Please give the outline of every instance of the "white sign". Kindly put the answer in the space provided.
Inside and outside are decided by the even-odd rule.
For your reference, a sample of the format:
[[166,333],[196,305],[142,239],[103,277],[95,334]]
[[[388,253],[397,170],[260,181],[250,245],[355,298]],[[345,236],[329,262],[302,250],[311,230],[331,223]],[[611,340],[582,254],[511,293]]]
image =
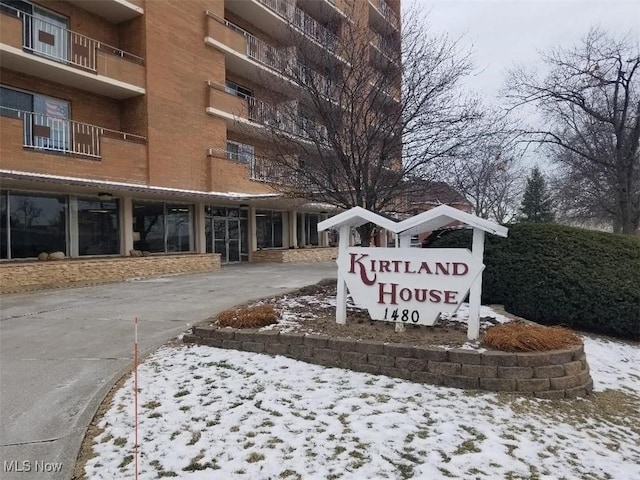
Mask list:
[[456,311],[469,291],[474,281],[484,269],[482,261],[466,249],[445,249],[373,248],[351,247],[340,253],[337,262],[339,270],[354,300],[358,304],[366,306],[372,319],[407,324],[433,325],[437,319],[440,312],[451,313]]

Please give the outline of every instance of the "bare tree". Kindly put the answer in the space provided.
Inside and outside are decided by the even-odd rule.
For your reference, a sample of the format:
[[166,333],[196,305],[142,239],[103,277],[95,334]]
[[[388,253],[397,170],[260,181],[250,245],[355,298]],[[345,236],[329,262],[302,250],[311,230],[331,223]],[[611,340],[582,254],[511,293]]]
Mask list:
[[43,209],[37,206],[37,205],[32,199],[23,197],[22,198],[18,197],[16,212],[17,212],[15,219],[20,221],[22,227],[28,228],[32,227],[34,222],[41,216]]
[[485,135],[469,148],[461,150],[453,161],[445,162],[436,173],[470,201],[473,207],[473,213],[483,218],[491,219],[501,223],[508,223],[516,218],[518,211],[519,200],[523,187],[523,174],[520,161],[521,153],[509,141],[507,135],[495,132],[485,132]]
[[[279,172],[274,187],[289,195],[346,208],[358,206],[377,212],[399,211],[398,202],[407,195],[407,178],[426,175],[426,166],[436,159],[448,157],[473,137],[472,127],[481,116],[476,100],[465,98],[460,88],[461,79],[472,72],[469,53],[459,53],[457,42],[444,37],[428,36],[420,10],[405,15],[401,29],[388,26],[375,34],[367,23],[368,15],[355,11],[348,14],[352,21],[342,21],[325,25],[331,31],[318,46],[299,37],[294,29],[288,43],[293,46],[282,69],[290,84],[299,91],[297,103],[287,104],[286,91],[280,98],[280,105],[270,112],[268,144],[265,161]],[[368,242],[372,226],[364,225],[359,230],[364,244]],[[368,8],[367,2],[352,2],[355,8]],[[273,92],[282,91],[281,85],[272,84]]]
[[[523,69],[517,69],[511,72],[506,91],[516,106],[534,103],[545,118],[545,127],[526,132],[530,140],[547,144],[551,151],[551,158],[563,167],[565,190],[579,202],[570,202],[565,211],[612,221],[614,231],[632,234],[638,229],[640,221],[640,157],[638,149],[640,134],[640,94],[639,87],[640,47],[628,39],[615,39],[599,29],[592,29],[577,47],[569,49],[556,48],[541,57],[550,70],[544,80]],[[574,208],[584,199],[588,200],[581,208]]]

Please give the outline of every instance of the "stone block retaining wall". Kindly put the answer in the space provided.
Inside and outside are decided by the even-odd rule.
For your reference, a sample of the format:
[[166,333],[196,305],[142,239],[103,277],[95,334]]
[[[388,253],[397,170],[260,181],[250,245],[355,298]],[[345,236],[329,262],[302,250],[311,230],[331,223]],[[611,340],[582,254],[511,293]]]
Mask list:
[[71,285],[81,283],[100,283],[125,280],[130,278],[158,276],[172,274],[207,272],[220,269],[220,254],[189,254],[187,255],[169,255],[142,257],[123,257],[84,259],[69,259],[54,261],[4,262],[0,264],[0,292],[5,293]]
[[261,250],[253,252],[252,257],[252,261],[258,263],[264,262],[275,263],[304,263],[327,262],[337,259],[337,247],[319,247],[317,248],[289,249],[279,250]]
[[546,399],[559,399],[580,397],[591,393],[593,385],[583,348],[579,346],[564,350],[529,353],[512,353],[497,351],[479,351],[467,349],[449,349],[348,339],[298,333],[280,333],[276,331],[264,331],[223,328],[212,326],[195,326],[191,334],[184,336],[185,342],[259,353],[282,355],[309,363],[395,377],[422,383],[467,389],[511,392]]

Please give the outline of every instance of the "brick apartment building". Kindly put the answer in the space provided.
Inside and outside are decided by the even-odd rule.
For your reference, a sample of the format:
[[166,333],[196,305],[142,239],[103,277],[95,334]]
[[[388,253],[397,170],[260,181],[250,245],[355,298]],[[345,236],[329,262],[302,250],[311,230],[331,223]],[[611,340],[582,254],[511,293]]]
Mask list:
[[[259,260],[267,253],[296,247],[328,245],[328,237],[317,233],[316,224],[330,213],[328,207],[285,197],[270,187],[270,166],[259,159],[264,118],[258,112],[271,108],[269,90],[260,80],[279,73],[273,64],[273,57],[290,48],[291,28],[319,48],[330,47],[326,43],[349,18],[346,10],[369,16],[368,23],[373,33],[397,29],[400,1],[366,0],[0,0],[0,182],[0,259],[33,259],[43,252],[62,251],[69,257],[126,256],[132,249],[155,253],[221,253],[222,263]],[[285,85],[282,90],[296,101],[296,90]]]

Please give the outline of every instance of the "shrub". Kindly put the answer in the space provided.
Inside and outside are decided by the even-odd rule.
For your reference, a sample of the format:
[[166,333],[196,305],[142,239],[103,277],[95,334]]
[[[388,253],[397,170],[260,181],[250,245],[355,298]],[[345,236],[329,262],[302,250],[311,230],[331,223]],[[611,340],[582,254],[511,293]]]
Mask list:
[[[517,224],[510,227],[508,239],[487,235],[484,262],[486,266],[483,277],[483,302],[503,304],[507,311],[539,323],[550,325],[564,325],[574,328],[633,339],[640,339],[640,240],[635,237],[583,230],[578,228],[549,224]],[[442,235],[428,243],[431,248],[471,248],[471,230],[457,230]]]
[[278,313],[272,305],[259,305],[255,306],[224,311],[218,315],[216,323],[222,327],[245,328],[258,328],[277,323],[278,321]]
[[549,327],[532,324],[528,324],[521,322],[511,322],[501,325],[493,326],[486,331],[483,340],[484,344],[491,348],[499,350],[512,352],[525,351],[544,351],[562,349],[575,345],[580,345],[583,343],[579,336],[572,331],[563,327]]

